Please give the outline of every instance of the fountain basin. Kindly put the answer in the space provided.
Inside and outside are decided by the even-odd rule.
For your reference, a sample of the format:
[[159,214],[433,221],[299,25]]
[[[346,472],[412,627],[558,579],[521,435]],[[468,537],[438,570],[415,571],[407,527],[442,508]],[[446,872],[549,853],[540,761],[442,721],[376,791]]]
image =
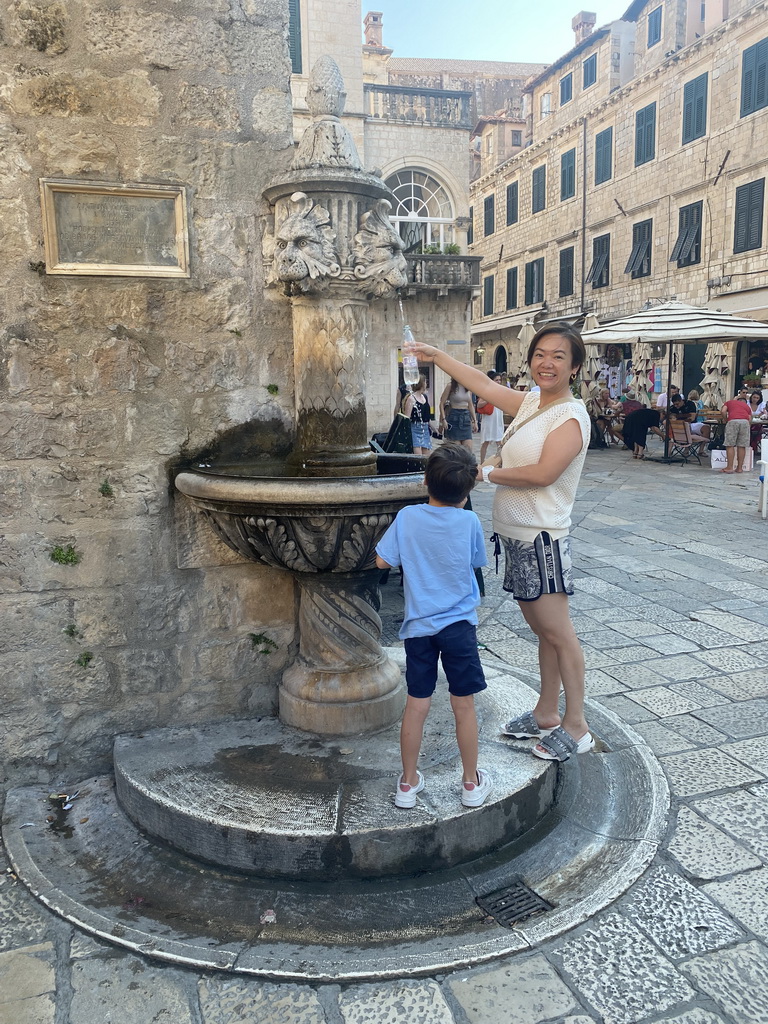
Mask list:
[[[375,546],[400,509],[406,505],[424,502],[427,496],[421,473],[412,473],[343,478],[284,476],[249,476],[247,467],[228,467],[207,473],[184,471],[176,477],[175,484],[203,513],[219,537],[229,546],[250,560],[301,573],[333,572],[346,573],[372,569],[375,565]],[[388,463],[397,458],[411,465],[415,456],[384,456]]]
[[[252,476],[253,469],[243,466],[214,468],[208,473],[182,472],[176,478],[176,488],[189,497],[224,542],[247,559],[290,571],[299,585],[299,655],[283,674],[278,696],[281,722],[319,735],[353,735],[385,729],[399,719],[406,699],[400,670],[381,649],[379,571],[375,567],[375,546],[403,506],[425,501],[426,491],[421,473],[334,478],[279,475]],[[286,474],[285,465],[272,466],[274,474]]]

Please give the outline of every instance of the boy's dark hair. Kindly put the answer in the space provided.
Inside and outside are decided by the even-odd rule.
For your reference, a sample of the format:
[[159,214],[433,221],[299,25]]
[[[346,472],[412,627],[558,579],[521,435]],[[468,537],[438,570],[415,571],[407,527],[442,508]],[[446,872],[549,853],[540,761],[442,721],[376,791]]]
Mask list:
[[461,505],[476,483],[477,463],[475,456],[469,449],[458,442],[447,441],[431,452],[425,467],[425,481],[429,495],[436,500],[447,505]]

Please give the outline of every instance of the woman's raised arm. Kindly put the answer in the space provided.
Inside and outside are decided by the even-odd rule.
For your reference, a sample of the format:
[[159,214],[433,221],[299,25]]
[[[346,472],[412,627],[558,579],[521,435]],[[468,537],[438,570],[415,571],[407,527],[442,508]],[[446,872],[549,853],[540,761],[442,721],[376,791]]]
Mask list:
[[406,347],[422,361],[433,363],[466,388],[502,410],[514,416],[517,412],[525,396],[522,392],[514,391],[490,380],[485,372],[466,365],[436,347],[416,342]]

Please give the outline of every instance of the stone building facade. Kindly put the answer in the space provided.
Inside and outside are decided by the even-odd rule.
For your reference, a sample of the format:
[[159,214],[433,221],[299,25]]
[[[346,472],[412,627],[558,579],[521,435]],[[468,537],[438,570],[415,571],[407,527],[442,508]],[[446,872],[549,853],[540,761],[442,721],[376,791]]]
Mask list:
[[[138,0],[126,6],[93,0],[41,5],[22,1],[0,9],[0,240],[4,268],[0,291],[0,601],[3,695],[0,711],[0,782],[46,778],[64,782],[68,771],[105,767],[115,733],[273,710],[277,683],[294,644],[294,591],[289,577],[266,567],[246,565],[201,527],[200,542],[170,481],[175,467],[228,445],[240,452],[289,445],[294,428],[290,308],[276,297],[264,298],[260,234],[269,209],[261,194],[272,176],[287,169],[293,154],[285,0],[238,4],[193,0],[182,4]],[[46,274],[39,178],[100,182],[180,184],[187,193],[190,250],[189,279]],[[254,644],[249,634],[264,634],[274,645]]]
[[[522,323],[564,318],[574,321],[591,311],[602,323],[669,298],[768,320],[768,261],[766,255],[764,185],[768,163],[768,99],[765,93],[768,8],[764,0],[741,0],[706,5],[706,21],[701,21],[702,5],[684,0],[635,0],[621,20],[584,35],[572,50],[526,86],[527,147],[473,183],[474,244],[469,251],[482,254],[482,295],[475,301],[472,347],[484,349],[479,364],[490,365],[503,353],[519,358],[517,339]],[[732,369],[737,375],[747,368],[748,345],[731,346]],[[702,352],[686,349],[693,377],[700,372]]]

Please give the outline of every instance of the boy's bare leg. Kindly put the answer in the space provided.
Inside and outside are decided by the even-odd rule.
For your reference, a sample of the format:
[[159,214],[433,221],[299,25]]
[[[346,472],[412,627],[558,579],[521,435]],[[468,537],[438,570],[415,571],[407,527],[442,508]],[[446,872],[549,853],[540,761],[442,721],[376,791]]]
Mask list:
[[477,769],[478,751],[478,728],[473,695],[463,696],[450,695],[450,700],[455,719],[456,735],[463,768],[463,781],[474,784],[478,783]]
[[431,698],[416,698],[409,695],[406,701],[406,705],[401,724],[400,738],[401,754],[403,768],[402,781],[411,786],[418,785],[417,769],[418,759],[422,742],[424,723],[430,710]]

